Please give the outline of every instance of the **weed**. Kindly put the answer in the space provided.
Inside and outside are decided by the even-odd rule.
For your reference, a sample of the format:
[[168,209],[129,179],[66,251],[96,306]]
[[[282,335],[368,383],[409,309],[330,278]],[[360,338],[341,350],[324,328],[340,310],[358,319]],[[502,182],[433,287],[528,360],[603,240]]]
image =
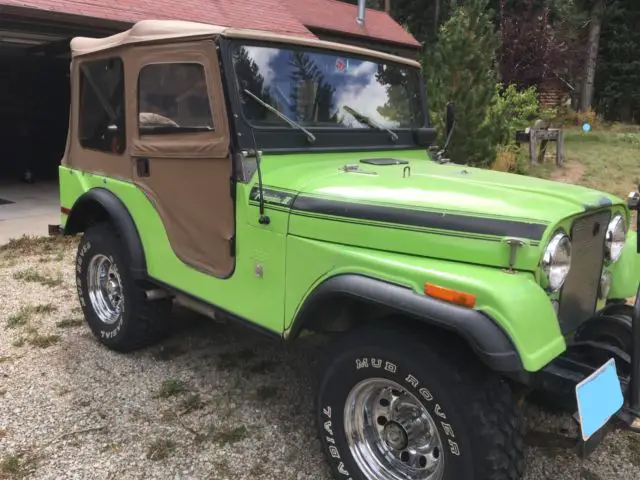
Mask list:
[[15,347],[21,347],[24,345],[25,341],[24,337],[20,337],[11,344]]
[[166,458],[172,453],[175,448],[175,444],[172,440],[168,439],[155,439],[148,447],[146,457],[147,459],[155,461],[161,460]]
[[77,237],[69,236],[29,236],[25,235],[21,237],[12,239],[6,244],[0,247],[0,252],[7,252],[13,255],[32,255],[41,254],[58,250],[63,250],[76,244],[78,240]]
[[278,391],[277,387],[270,385],[264,385],[257,388],[256,395],[259,401],[265,401],[273,398],[277,395]]
[[36,462],[36,458],[26,453],[19,453],[15,454],[9,454],[4,456],[0,461],[0,473],[9,478],[19,478],[26,477],[35,470]]
[[59,309],[54,305],[50,303],[49,304],[31,305],[24,306],[16,313],[10,316],[7,321],[7,327],[10,328],[17,328],[15,327],[26,325],[29,319],[35,314],[48,314],[56,311]]
[[47,286],[51,288],[55,287],[60,286],[63,282],[61,273],[59,271],[56,279],[48,275],[44,275],[39,272],[34,268],[29,268],[29,269],[17,272],[12,275],[15,280],[31,283],[38,283],[44,286]]
[[243,425],[229,430],[224,430],[213,433],[212,436],[213,441],[221,445],[231,444],[239,442],[243,440],[247,436],[248,432],[247,427]]
[[61,328],[70,328],[77,327],[83,325],[84,321],[82,318],[66,318],[56,323],[56,327]]
[[11,357],[7,356],[0,356],[0,364],[3,363],[7,362],[11,360]]
[[54,335],[43,335],[37,334],[27,339],[29,343],[34,346],[45,349],[49,347],[58,343],[61,337],[58,335],[52,334]]
[[31,307],[23,307],[16,313],[11,315],[8,319],[6,324],[8,328],[15,328],[26,324],[28,320],[32,313]]
[[165,398],[171,397],[185,392],[188,390],[186,385],[181,381],[177,379],[170,378],[164,380],[158,393],[157,396]]
[[202,409],[207,403],[203,401],[199,393],[194,393],[187,396],[180,404],[181,413],[184,414],[188,413],[192,411]]

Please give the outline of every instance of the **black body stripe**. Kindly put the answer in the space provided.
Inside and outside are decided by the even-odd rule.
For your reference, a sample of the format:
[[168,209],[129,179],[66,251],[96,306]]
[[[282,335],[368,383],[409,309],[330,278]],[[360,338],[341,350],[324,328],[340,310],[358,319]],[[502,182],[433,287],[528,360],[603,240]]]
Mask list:
[[302,196],[298,196],[293,203],[292,208],[293,210],[373,221],[377,221],[395,224],[487,235],[520,237],[532,240],[541,240],[547,226],[543,224],[521,222],[512,220],[482,218],[473,216],[422,211],[385,206],[361,204],[336,200],[314,198]]
[[[515,220],[477,217],[477,216],[409,209],[395,206],[364,204],[332,199],[306,196],[264,188],[265,204],[288,208],[295,211],[368,221],[374,221],[411,227],[426,228],[456,232],[493,236],[509,236],[523,238],[536,241],[541,240],[548,224],[519,221]],[[255,186],[250,192],[250,201],[255,202],[259,197],[258,190]]]

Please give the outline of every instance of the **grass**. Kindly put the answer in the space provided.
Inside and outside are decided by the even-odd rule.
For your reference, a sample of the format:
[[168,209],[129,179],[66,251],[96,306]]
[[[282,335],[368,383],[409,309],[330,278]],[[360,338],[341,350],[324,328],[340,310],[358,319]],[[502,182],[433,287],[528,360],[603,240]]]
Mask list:
[[242,440],[247,437],[248,433],[246,426],[242,425],[233,429],[217,431],[212,434],[212,440],[217,443],[221,445],[231,444],[236,443]]
[[44,286],[52,288],[60,286],[63,282],[61,273],[59,271],[56,278],[40,273],[36,268],[30,268],[25,270],[17,272],[12,275],[15,280],[22,281],[32,283],[38,283]]
[[640,145],[640,131],[593,131],[587,134],[577,130],[565,130],[565,154],[567,163],[575,162],[584,166],[584,172],[576,183],[613,194],[625,199],[629,192],[637,190],[640,179],[640,163],[639,159]]
[[175,449],[175,444],[172,440],[168,439],[157,439],[150,443],[147,450],[146,458],[150,460],[157,461],[162,460],[168,457]]
[[192,411],[198,410],[202,408],[207,404],[203,401],[199,393],[192,393],[187,396],[180,404],[180,410],[183,415]]
[[28,236],[26,235],[21,237],[12,239],[5,245],[0,246],[0,253],[5,253],[13,255],[35,255],[58,254],[67,248],[77,245],[78,238],[73,236]]
[[159,397],[166,398],[178,395],[189,391],[185,383],[177,379],[169,378],[164,380],[157,395]]
[[48,348],[56,344],[60,341],[61,337],[58,335],[53,334],[49,335],[44,335],[37,333],[34,335],[30,336],[27,340],[30,344],[36,347],[44,349]]
[[48,304],[30,305],[24,306],[16,313],[9,316],[7,320],[7,328],[16,328],[27,324],[30,318],[34,315],[40,315],[49,314],[57,311],[59,309],[54,305],[50,303]]
[[82,318],[66,318],[56,323],[56,327],[65,329],[67,328],[71,328],[81,326],[83,325],[84,321]]
[[36,464],[36,458],[27,453],[19,453],[15,454],[8,454],[3,456],[0,460],[0,478],[24,478],[31,474],[35,470]]

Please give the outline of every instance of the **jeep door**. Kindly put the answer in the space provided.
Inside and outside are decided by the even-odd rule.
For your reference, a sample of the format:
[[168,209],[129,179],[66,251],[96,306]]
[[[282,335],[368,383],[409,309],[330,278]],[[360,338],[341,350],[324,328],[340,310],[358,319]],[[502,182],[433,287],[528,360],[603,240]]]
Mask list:
[[235,260],[232,254],[232,243],[235,229],[233,201],[231,191],[232,164],[229,147],[229,131],[216,49],[212,40],[207,39],[169,44],[138,47],[128,56],[127,83],[128,112],[132,127],[132,176],[134,184],[144,192],[159,214],[170,244],[176,256],[189,266],[216,277],[225,278],[232,274]]

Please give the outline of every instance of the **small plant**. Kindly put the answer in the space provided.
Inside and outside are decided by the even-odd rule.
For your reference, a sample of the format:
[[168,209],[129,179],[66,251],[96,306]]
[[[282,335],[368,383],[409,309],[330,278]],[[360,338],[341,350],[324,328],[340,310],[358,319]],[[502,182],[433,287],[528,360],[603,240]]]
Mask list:
[[204,407],[207,402],[203,401],[199,393],[194,393],[189,395],[181,402],[180,407],[182,412],[180,413],[185,414],[192,411],[200,409]]
[[2,473],[2,477],[13,478],[20,478],[25,477],[32,473],[35,469],[36,463],[36,458],[26,453],[18,453],[16,454],[9,454],[4,456],[0,461],[0,473]]
[[158,393],[158,397],[166,398],[181,394],[188,390],[185,384],[181,381],[177,379],[171,378],[164,380]]
[[13,277],[15,280],[28,282],[31,283],[38,283],[44,286],[47,286],[51,288],[56,287],[63,283],[61,272],[60,274],[59,272],[56,278],[47,275],[43,275],[34,268],[29,268],[29,269],[21,271],[14,273]]
[[52,334],[54,335],[44,335],[36,334],[28,338],[28,342],[32,345],[44,349],[49,348],[49,347],[58,343],[61,337],[58,335]]
[[80,326],[84,323],[83,319],[79,318],[66,318],[56,323],[56,327],[61,328],[71,328]]
[[19,326],[25,325],[32,313],[32,309],[29,307],[22,307],[17,313],[10,315],[6,322],[7,328],[16,328]]
[[229,430],[225,430],[213,433],[212,436],[213,441],[221,445],[231,444],[236,443],[242,440],[247,436],[248,432],[247,427],[243,425]]
[[168,439],[155,439],[148,447],[146,458],[150,460],[156,461],[165,459],[172,453],[175,448],[175,444],[172,440]]

